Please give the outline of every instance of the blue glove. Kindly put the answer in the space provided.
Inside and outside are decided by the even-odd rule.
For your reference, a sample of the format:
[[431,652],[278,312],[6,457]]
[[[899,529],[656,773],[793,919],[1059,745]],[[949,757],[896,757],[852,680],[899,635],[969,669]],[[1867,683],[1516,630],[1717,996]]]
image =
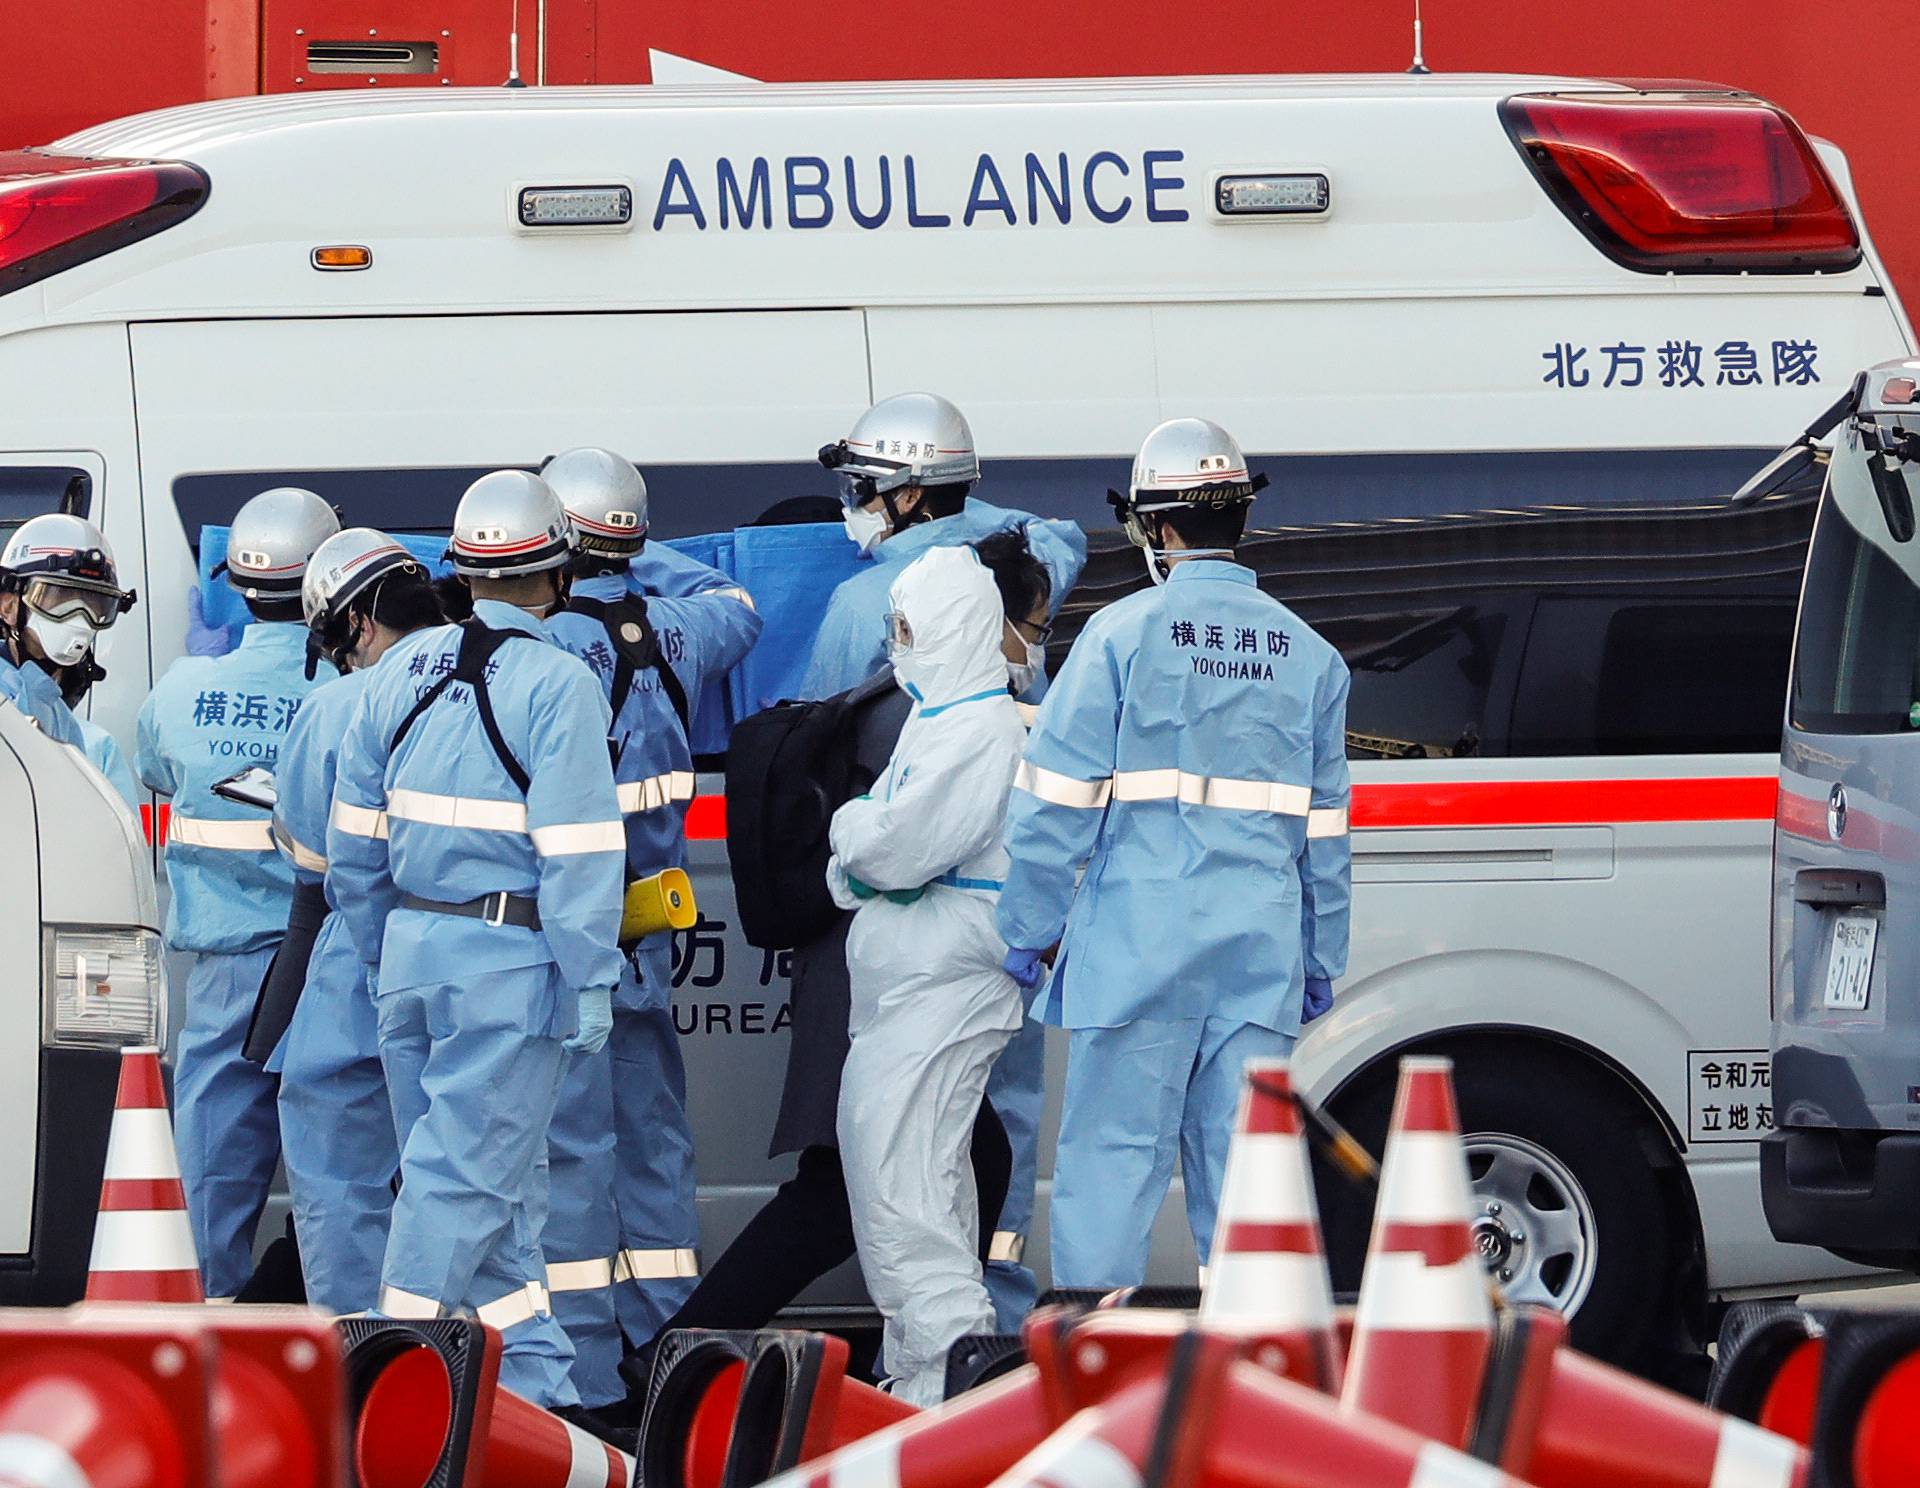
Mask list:
[[236,641],[230,627],[207,624],[204,618],[204,604],[200,588],[197,583],[188,590],[188,623],[185,646],[186,654],[195,656],[216,657],[226,654],[234,649]]
[[597,987],[584,990],[579,994],[578,1031],[565,1041],[564,1048],[571,1053],[589,1055],[597,1053],[606,1045],[612,1026],[612,987]]
[[1010,948],[1003,960],[1002,967],[1021,989],[1029,992],[1035,989],[1044,978],[1047,971],[1042,961],[1044,951]]
[[1303,1023],[1312,1021],[1323,1015],[1331,1009],[1333,1002],[1332,983],[1326,978],[1306,977],[1305,983],[1304,1005],[1302,1019]]
[[880,892],[853,875],[849,873],[846,877],[847,884],[850,892],[857,898],[864,901],[876,898]]

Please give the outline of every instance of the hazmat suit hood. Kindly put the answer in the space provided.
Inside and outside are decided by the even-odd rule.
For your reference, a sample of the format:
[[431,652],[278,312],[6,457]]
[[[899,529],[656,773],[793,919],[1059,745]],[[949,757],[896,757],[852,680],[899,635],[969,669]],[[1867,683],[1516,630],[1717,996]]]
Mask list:
[[892,662],[898,683],[925,711],[1007,690],[1007,671],[1001,644],[1004,619],[1002,603],[993,578],[969,546],[934,548],[909,565],[890,586],[891,609],[905,618],[911,637],[910,645],[893,653]]

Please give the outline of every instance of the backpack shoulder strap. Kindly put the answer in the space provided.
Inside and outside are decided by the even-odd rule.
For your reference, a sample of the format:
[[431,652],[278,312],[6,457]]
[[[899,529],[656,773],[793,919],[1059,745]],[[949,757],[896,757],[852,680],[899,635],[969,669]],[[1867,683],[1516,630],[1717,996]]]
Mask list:
[[569,608],[601,620],[615,652],[615,668],[611,683],[611,708],[616,719],[623,709],[638,671],[645,668],[655,673],[680,722],[683,733],[690,735],[690,710],[686,690],[666,659],[642,597],[629,593],[612,602],[589,599],[571,600]]
[[460,623],[461,635],[453,669],[434,682],[419,698],[399,726],[389,747],[395,750],[415,722],[455,681],[471,687],[484,734],[506,773],[523,795],[530,789],[531,777],[511,751],[498,724],[487,684],[486,669],[498,649],[519,632],[494,629],[471,617]]

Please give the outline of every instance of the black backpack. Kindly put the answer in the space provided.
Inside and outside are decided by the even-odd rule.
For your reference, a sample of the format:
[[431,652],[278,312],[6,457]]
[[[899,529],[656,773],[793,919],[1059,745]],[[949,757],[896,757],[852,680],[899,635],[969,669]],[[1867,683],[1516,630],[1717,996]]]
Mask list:
[[851,690],[820,701],[783,701],[734,725],[725,761],[728,852],[740,929],[749,943],[761,949],[784,949],[808,943],[831,929],[841,913],[827,892],[828,830],[835,809],[871,786],[874,776],[857,761],[860,724],[869,704],[895,690],[890,671],[885,670]]

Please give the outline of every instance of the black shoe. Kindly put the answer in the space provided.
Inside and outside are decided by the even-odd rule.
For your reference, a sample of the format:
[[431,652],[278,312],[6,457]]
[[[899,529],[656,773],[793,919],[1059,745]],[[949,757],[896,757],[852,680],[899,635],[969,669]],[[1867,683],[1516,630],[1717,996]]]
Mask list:
[[638,1426],[643,1415],[653,1373],[656,1355],[661,1341],[666,1335],[662,1333],[625,1355],[618,1366],[619,1374],[630,1390],[627,1399],[619,1406],[605,1408],[610,1415],[624,1425]]

